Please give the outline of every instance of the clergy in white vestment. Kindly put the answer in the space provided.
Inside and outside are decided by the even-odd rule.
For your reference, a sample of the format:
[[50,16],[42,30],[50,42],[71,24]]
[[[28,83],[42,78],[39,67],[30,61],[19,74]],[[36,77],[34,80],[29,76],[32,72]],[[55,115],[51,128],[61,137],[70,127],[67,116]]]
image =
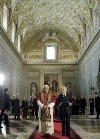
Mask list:
[[49,90],[49,86],[47,85],[44,86],[44,91],[39,93],[37,97],[37,103],[39,107],[39,132],[43,133],[44,135],[47,134],[52,134],[54,133],[54,129],[53,116],[53,108],[55,104],[56,99],[55,98],[54,94],[50,91]]

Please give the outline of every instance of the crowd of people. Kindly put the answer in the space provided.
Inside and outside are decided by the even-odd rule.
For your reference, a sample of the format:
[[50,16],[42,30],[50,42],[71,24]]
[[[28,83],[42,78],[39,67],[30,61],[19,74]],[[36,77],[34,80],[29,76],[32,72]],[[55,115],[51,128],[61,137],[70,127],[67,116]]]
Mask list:
[[37,119],[38,119],[38,108],[39,108],[37,104],[36,96],[33,93],[29,100],[25,97],[21,100],[20,99],[20,94],[16,95],[18,96],[13,95],[12,99],[9,94],[8,88],[5,88],[3,91],[1,84],[0,86],[0,128],[4,128],[2,126],[2,118],[4,117],[6,127],[9,127],[10,126],[9,117],[8,119],[9,115],[10,115],[14,117],[14,120],[21,120],[20,116],[23,116],[21,117],[27,119],[29,114],[29,109],[30,111],[30,115]]
[[[70,139],[70,116],[73,115],[85,115],[86,110],[87,102],[86,98],[82,96],[78,99],[77,97],[73,97],[70,93],[68,93],[66,85],[61,87],[61,92],[56,98],[54,94],[54,93],[51,92],[48,85],[44,85],[44,87],[42,91],[38,93],[37,97],[33,92],[29,100],[25,97],[24,96],[23,100],[20,100],[20,94],[16,95],[18,96],[13,95],[13,96],[11,99],[8,90],[8,88],[2,89],[2,86],[0,86],[0,128],[3,128],[1,124],[2,122],[2,117],[4,116],[5,123],[6,127],[9,127],[10,126],[9,117],[5,112],[6,110],[11,111],[11,115],[14,116],[14,120],[21,120],[20,115],[22,115],[22,118],[27,119],[29,114],[37,119],[39,119],[39,132],[41,132],[46,136],[51,134],[54,133],[54,126],[53,122],[54,110],[55,108],[55,114],[58,115],[58,116],[61,121],[62,132],[61,135],[63,136],[67,135]],[[90,105],[90,115],[94,115],[94,107],[95,107],[97,115],[96,119],[99,119],[100,107],[100,97],[99,97],[97,92],[94,93],[95,96],[93,98],[91,95],[88,101]]]
[[77,97],[73,97],[73,102],[72,111],[72,115],[85,115],[86,113],[86,108],[88,101],[89,103],[88,107],[89,105],[88,109],[90,113],[88,114],[90,115],[94,115],[95,110],[97,115],[96,118],[97,119],[99,119],[100,109],[100,97],[97,92],[95,92],[93,97],[91,94],[89,100],[86,100],[86,98],[82,96],[78,99]]
[[34,94],[33,92],[31,97],[30,95],[30,99],[28,100],[25,96],[21,102],[20,97],[19,93],[16,98],[14,94],[13,98],[11,100],[11,115],[15,116],[14,117],[14,120],[20,120],[20,116],[22,113],[22,118],[23,118],[27,119],[29,114],[35,118],[38,119],[38,108],[39,108],[37,104],[37,100],[35,95]]

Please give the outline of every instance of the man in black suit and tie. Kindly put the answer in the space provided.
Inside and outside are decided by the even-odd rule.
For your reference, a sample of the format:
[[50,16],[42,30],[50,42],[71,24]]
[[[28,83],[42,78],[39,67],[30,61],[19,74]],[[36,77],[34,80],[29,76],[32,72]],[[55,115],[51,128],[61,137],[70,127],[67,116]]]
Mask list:
[[[14,120],[21,120],[20,119],[20,98],[19,100],[20,94],[18,94],[16,99],[14,101]],[[17,116],[17,119],[16,118]]]
[[3,115],[4,117],[6,127],[9,127],[10,126],[9,121],[8,115],[4,113],[6,111],[4,110],[9,110],[10,108],[10,97],[8,93],[8,88],[5,88],[4,91],[4,93],[2,97],[3,104],[2,105],[2,111],[0,115],[0,127],[2,128],[1,124],[2,118]]
[[70,118],[72,111],[72,105],[73,101],[72,96],[71,94],[67,92],[67,87],[66,86],[62,86],[61,91],[62,92],[59,96],[58,94],[57,103],[57,104],[59,108],[59,117],[61,121],[62,125],[62,131],[61,135],[63,136],[66,135],[69,139],[70,137]]
[[3,90],[1,84],[0,87],[0,128],[4,128],[1,126],[2,122],[2,114],[3,102]]

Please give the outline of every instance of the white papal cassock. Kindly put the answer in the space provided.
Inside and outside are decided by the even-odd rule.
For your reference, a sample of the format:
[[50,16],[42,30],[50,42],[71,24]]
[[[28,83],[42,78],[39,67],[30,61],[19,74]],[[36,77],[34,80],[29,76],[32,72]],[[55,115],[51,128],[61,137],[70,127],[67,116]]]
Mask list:
[[[48,92],[48,93],[41,92],[38,96],[37,99],[37,103],[39,107],[39,132],[43,133],[44,134],[50,134],[54,133],[54,129],[53,116],[53,108],[55,104],[55,98],[52,92]],[[46,108],[42,107],[45,106],[46,106]]]

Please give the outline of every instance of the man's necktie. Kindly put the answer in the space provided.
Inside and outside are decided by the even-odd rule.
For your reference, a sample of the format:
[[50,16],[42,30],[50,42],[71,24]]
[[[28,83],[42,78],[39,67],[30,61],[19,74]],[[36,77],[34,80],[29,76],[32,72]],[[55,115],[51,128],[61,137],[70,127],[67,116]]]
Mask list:
[[65,93],[63,96],[64,102],[65,100]]

